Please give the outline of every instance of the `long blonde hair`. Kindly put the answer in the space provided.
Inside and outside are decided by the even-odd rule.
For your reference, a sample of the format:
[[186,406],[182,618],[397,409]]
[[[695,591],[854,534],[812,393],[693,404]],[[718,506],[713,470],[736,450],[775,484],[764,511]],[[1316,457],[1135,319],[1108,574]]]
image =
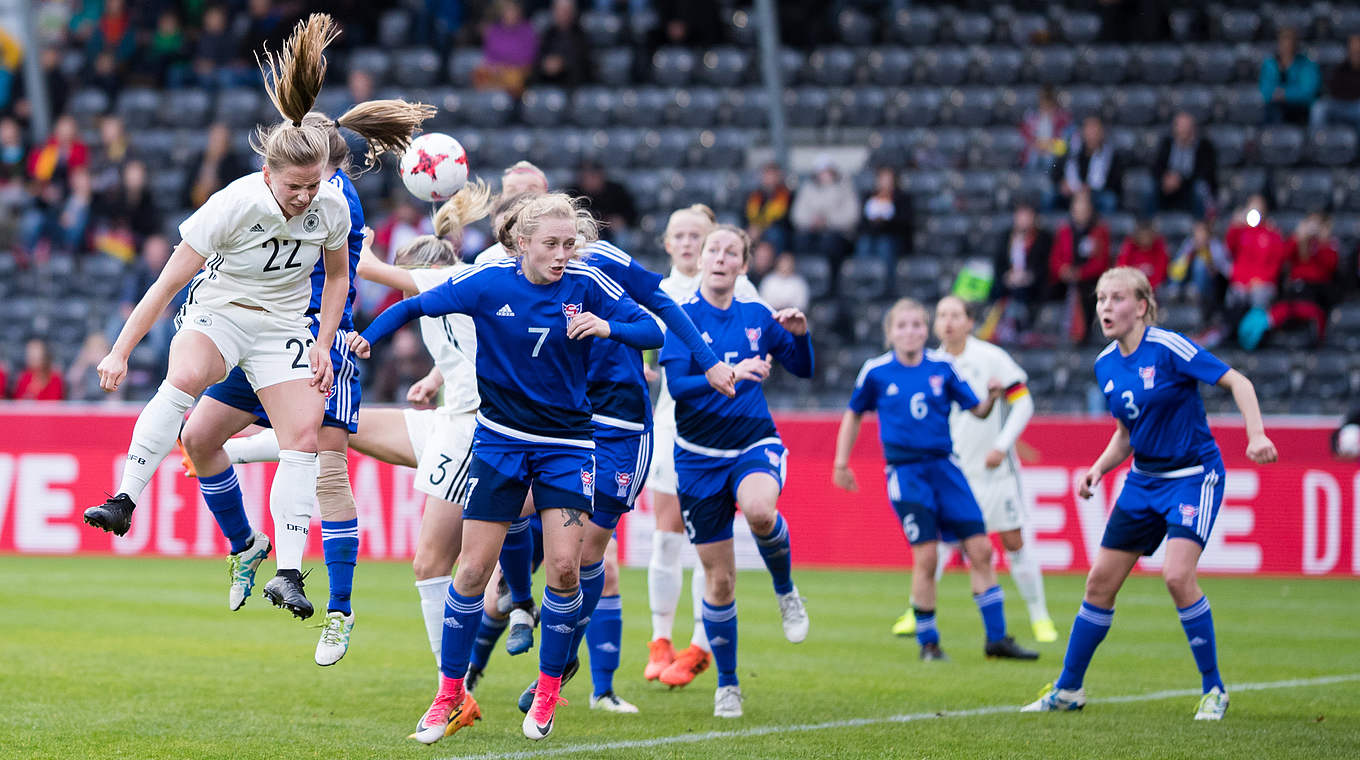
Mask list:
[[459,238],[464,227],[488,215],[493,196],[490,188],[481,178],[467,184],[437,210],[433,218],[435,234],[418,236],[399,249],[394,258],[396,265],[405,268],[437,268],[451,265],[458,260],[459,246],[454,241]]
[[378,156],[385,152],[404,153],[422,122],[437,113],[434,106],[397,99],[367,101],[354,106],[334,121],[323,113],[315,111],[308,112],[303,120],[303,126],[314,126],[325,132],[328,142],[328,165],[334,166],[348,174],[352,163],[352,156],[348,144],[340,133],[338,127],[349,129],[365,140],[368,146],[361,174],[379,165]]
[[1146,275],[1140,270],[1132,267],[1120,266],[1105,271],[1098,280],[1096,286],[1097,291],[1109,281],[1119,279],[1132,288],[1136,299],[1144,301],[1147,307],[1145,314],[1142,319],[1145,325],[1151,326],[1156,324],[1158,316],[1158,306],[1153,289]]
[[585,245],[598,239],[599,223],[582,204],[582,199],[562,193],[524,194],[507,210],[496,225],[494,232],[496,238],[511,256],[520,256],[524,253],[518,246],[518,238],[531,238],[541,220],[551,218],[571,220],[575,225],[578,243],[575,256],[583,256]]
[[266,166],[276,170],[291,166],[311,166],[326,160],[330,154],[329,140],[323,130],[303,123],[314,104],[323,84],[327,67],[324,50],[340,33],[329,14],[313,13],[304,21],[300,21],[279,52],[270,52],[266,46],[263,56],[256,54],[257,62],[263,75],[266,93],[285,121],[268,128],[258,128],[251,138],[251,147],[265,159]]

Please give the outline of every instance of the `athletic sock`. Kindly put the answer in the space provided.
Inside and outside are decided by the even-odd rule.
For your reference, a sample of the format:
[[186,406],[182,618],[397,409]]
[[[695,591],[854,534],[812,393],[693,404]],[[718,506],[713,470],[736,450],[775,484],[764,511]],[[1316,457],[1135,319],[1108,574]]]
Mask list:
[[336,611],[348,616],[352,612],[350,600],[359,545],[357,518],[341,521],[321,521],[323,555],[326,565],[329,582],[329,594],[328,611]]
[[198,477],[199,488],[205,503],[216,521],[222,534],[230,543],[230,551],[234,554],[243,551],[250,543],[253,532],[243,505],[243,496],[233,467],[229,466],[225,471],[215,475]]
[[1047,609],[1042,574],[1037,558],[1026,546],[1022,546],[1018,551],[1006,552],[1012,578],[1022,598],[1026,604],[1031,621],[1049,619],[1049,614]]
[[737,610],[735,601],[725,605],[716,606],[704,601],[703,622],[718,671],[718,687],[738,685],[737,669],[737,649],[738,631]]
[[603,560],[580,567],[580,583],[582,599],[579,615],[569,650],[568,661],[578,658],[580,645],[586,635],[593,614],[602,594],[605,580]]
[[691,640],[691,644],[711,654],[712,650],[709,645],[703,620],[704,596],[706,588],[706,574],[701,562],[696,564],[692,572],[691,583],[691,591],[694,621]]
[[193,397],[173,386],[167,379],[159,387],[156,393],[143,409],[135,423],[118,491],[136,502],[163,460],[173,448],[184,421],[184,416],[194,401]]
[[545,589],[540,618],[540,672],[551,677],[560,677],[569,659],[582,604],[582,593],[579,586],[561,595],[550,587]]
[[919,645],[924,646],[928,644],[938,644],[940,640],[937,628],[934,609],[927,610],[916,607],[913,611],[916,622],[916,637]]
[[1202,596],[1198,601],[1189,606],[1177,609],[1193,655],[1202,676],[1202,689],[1206,693],[1216,686],[1223,692],[1227,692],[1220,675],[1217,662],[1215,633],[1211,609],[1207,597]]
[[478,630],[478,624],[483,608],[482,596],[464,596],[458,593],[451,582],[446,586],[447,590],[443,612],[440,662],[442,675],[461,680],[466,674],[469,659]]
[[776,512],[776,520],[770,532],[762,536],[754,536],[758,550],[772,578],[775,592],[781,595],[789,593],[793,590],[793,583],[791,579],[791,551],[787,525],[782,516]]
[[683,534],[657,530],[653,533],[651,554],[648,567],[649,602],[652,618],[652,639],[672,639],[676,609],[683,583],[683,570],[680,564],[680,555],[686,539]]
[[1004,609],[1004,593],[999,585],[995,585],[982,593],[973,596],[983,620],[987,642],[999,641],[1005,638],[1007,633]]
[[1095,650],[1108,633],[1112,623],[1114,609],[1104,609],[1083,601],[1073,624],[1062,670],[1055,684],[1059,689],[1077,689],[1081,687],[1085,674]]
[[524,603],[533,601],[532,573],[533,551],[533,537],[529,518],[521,518],[511,523],[501,549],[499,559],[502,575],[510,590],[512,603]]
[[601,596],[587,629],[586,639],[590,654],[590,664],[594,696],[598,697],[613,691],[613,677],[618,668],[621,654],[622,628],[621,598],[618,594],[610,596]]
[[422,617],[425,625],[430,646],[438,667],[440,658],[445,601],[452,581],[451,576],[446,575],[428,579],[416,580],[414,584],[419,595]]
[[251,436],[231,438],[225,443],[223,447],[229,458],[234,463],[268,462],[277,461],[280,448],[276,432],[272,429],[266,429],[261,432]]
[[495,646],[506,629],[508,624],[508,617],[500,618],[495,618],[483,611],[477,634],[470,658],[471,665],[480,669],[484,669]]
[[290,450],[280,450],[279,463],[271,485],[270,508],[274,520],[277,567],[281,570],[289,569],[300,570],[308,535],[309,524],[314,506],[317,474],[317,454]]

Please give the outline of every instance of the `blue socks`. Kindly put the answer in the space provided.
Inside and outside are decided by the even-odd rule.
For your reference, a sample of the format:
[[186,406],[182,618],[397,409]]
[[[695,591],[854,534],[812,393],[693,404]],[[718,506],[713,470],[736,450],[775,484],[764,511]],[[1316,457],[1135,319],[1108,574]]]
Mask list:
[[243,498],[233,466],[229,466],[226,470],[216,475],[198,477],[199,486],[204,500],[219,526],[220,531],[229,540],[232,553],[238,553],[247,547],[254,534],[243,506]]
[[571,651],[582,606],[582,593],[579,587],[571,589],[563,596],[550,587],[545,589],[540,618],[540,673],[550,677],[561,677],[566,664],[570,659]]
[[928,644],[938,644],[940,640],[936,624],[935,610],[925,610],[914,607],[913,612],[916,623],[916,638],[919,646],[924,646]]
[[510,525],[499,556],[499,561],[502,573],[510,590],[513,603],[530,602],[533,598],[532,581],[533,539],[529,517],[513,521]]
[[323,554],[327,569],[330,596],[327,609],[341,613],[347,616],[352,613],[350,600],[359,544],[357,518],[343,521],[321,521]]
[[754,536],[758,550],[772,577],[774,589],[777,594],[787,594],[793,590],[793,583],[791,579],[791,550],[787,525],[782,516],[777,513],[774,526],[769,534],[762,536]]
[[737,610],[735,601],[726,605],[714,606],[704,599],[702,609],[702,614],[705,631],[718,669],[718,686],[735,686],[739,683],[736,672],[737,662]]
[[590,663],[594,696],[598,697],[613,691],[613,676],[619,666],[621,649],[622,631],[621,598],[618,594],[600,598],[587,629],[586,639],[590,652]]
[[483,609],[483,596],[464,596],[458,593],[451,582],[446,595],[440,658],[441,673],[448,678],[461,679],[465,676],[469,659],[479,628],[479,622]]
[[603,560],[587,565],[580,568],[580,582],[582,601],[579,616],[569,652],[568,662],[578,657],[580,644],[585,637],[594,612],[602,594],[605,580]]
[[471,665],[479,668],[484,669],[495,646],[508,625],[508,617],[497,619],[483,612],[474,645],[471,654]]
[[1072,628],[1062,670],[1055,684],[1058,689],[1079,689],[1082,685],[1084,676],[1094,652],[1107,634],[1112,624],[1114,609],[1103,609],[1083,601]]
[[1202,596],[1198,601],[1187,607],[1178,609],[1179,616],[1196,663],[1201,673],[1203,691],[1207,693],[1216,686],[1222,691],[1227,692],[1218,670],[1214,627],[1211,610],[1207,597]]
[[1006,635],[1006,624],[1004,614],[1004,592],[998,584],[973,597],[982,616],[987,642],[1001,641]]

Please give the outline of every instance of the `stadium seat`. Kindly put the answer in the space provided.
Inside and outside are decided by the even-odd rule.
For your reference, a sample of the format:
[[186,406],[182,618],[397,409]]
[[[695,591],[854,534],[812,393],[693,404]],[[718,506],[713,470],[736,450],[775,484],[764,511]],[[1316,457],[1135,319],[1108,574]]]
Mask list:
[[426,48],[414,48],[398,51],[393,54],[393,73],[396,83],[402,87],[409,88],[429,87],[435,84],[439,77],[442,62],[440,57],[434,50]]
[[525,91],[520,100],[520,116],[525,123],[534,126],[551,126],[560,124],[565,120],[568,104],[566,93],[561,89],[553,87],[535,87]]
[[1186,66],[1186,58],[1184,50],[1178,47],[1161,45],[1152,45],[1133,48],[1131,71],[1133,77],[1145,84],[1163,85],[1180,81]]
[[1355,159],[1357,154],[1357,137],[1355,131],[1349,127],[1334,126],[1320,128],[1312,132],[1306,146],[1306,158],[1312,163],[1324,166],[1341,167],[1350,165]]
[[514,101],[507,93],[500,91],[467,91],[459,96],[456,102],[460,116],[475,126],[493,127],[504,126],[509,122],[514,109]]
[[383,12],[378,21],[377,40],[378,44],[389,49],[401,48],[410,42],[412,21],[408,10],[400,8],[395,8]]
[[146,88],[130,88],[123,91],[119,96],[115,111],[123,121],[129,131],[145,127],[159,121],[161,117],[162,101],[160,91]]
[[74,116],[82,127],[89,128],[93,126],[96,119],[110,110],[109,98],[102,90],[94,89],[82,89],[72,95],[68,104],[68,111]]
[[531,134],[531,146],[528,153],[529,160],[545,170],[577,170],[590,143],[592,132],[553,126],[548,128],[534,130]]
[[1011,16],[1006,23],[1007,37],[1011,43],[1023,49],[1048,39],[1050,35],[1050,25],[1048,20],[1044,15],[1036,13],[1018,13]]
[[993,22],[990,16],[981,13],[959,12],[954,14],[949,24],[950,34],[953,40],[963,45],[987,43],[993,34]]
[[697,88],[673,91],[664,111],[664,117],[667,124],[697,128],[714,127],[718,122],[718,117],[722,104],[722,97],[719,90],[707,88]]
[[1228,189],[1232,205],[1240,204],[1253,194],[1267,192],[1269,184],[1269,175],[1265,168],[1258,166],[1248,166],[1226,173],[1226,181],[1220,180]]
[[1298,31],[1302,39],[1307,40],[1319,38],[1313,34],[1316,17],[1316,9],[1308,4],[1298,5],[1283,3],[1263,5],[1260,10],[1262,25],[1262,39],[1273,39],[1281,29],[1292,28]]
[[931,86],[947,87],[961,85],[968,77],[970,59],[967,49],[956,47],[937,47],[926,50],[920,57],[922,80]]
[[611,86],[627,86],[633,81],[634,51],[628,48],[608,48],[598,52],[595,58],[596,77],[601,84]]
[[1224,45],[1189,46],[1187,53],[1190,69],[1187,80],[1207,84],[1224,84],[1234,82],[1237,76],[1236,65],[1236,55],[1231,47]]
[[167,129],[155,129],[147,128],[129,130],[128,141],[133,150],[133,154],[151,159],[152,165],[157,166],[156,171],[160,171],[162,162],[170,160],[175,153],[179,141],[179,137],[176,131]]
[[1071,80],[1076,63],[1076,54],[1072,49],[1064,47],[1056,47],[1044,48],[1033,48],[1028,55],[1029,67],[1032,72],[1032,78],[1041,84],[1060,85],[1065,84]]
[[840,40],[844,45],[858,46],[869,45],[873,43],[876,36],[876,22],[864,14],[854,9],[845,9],[836,15],[836,24]]
[[998,88],[994,116],[994,121],[999,124],[1019,125],[1025,113],[1033,107],[1037,101],[1038,88],[1030,85],[1015,87],[1004,87]]
[[893,14],[889,33],[893,39],[911,46],[924,46],[934,43],[939,32],[940,21],[939,14],[935,11],[926,7],[917,6],[909,9],[900,10]]
[[1333,201],[1333,182],[1330,170],[1322,169],[1302,169],[1277,173],[1275,184],[1275,208],[1303,212],[1324,211],[1331,208]]
[[1261,27],[1261,20],[1257,13],[1249,9],[1227,8],[1218,13],[1215,22],[1215,30],[1219,38],[1229,42],[1248,42],[1256,39]]
[[1142,212],[1144,200],[1155,187],[1155,182],[1149,170],[1140,167],[1127,170],[1124,174],[1122,184],[1121,207],[1130,212]]
[[1304,134],[1300,128],[1284,125],[1275,125],[1262,128],[1258,138],[1259,158],[1261,162],[1269,166],[1290,166],[1298,162],[1302,154]]
[[1196,220],[1192,215],[1187,213],[1166,212],[1159,215],[1157,221],[1159,232],[1169,241],[1178,241],[1190,235]]
[[687,85],[692,78],[697,62],[695,52],[687,48],[677,47],[665,47],[658,50],[654,55],[652,61],[652,80],[661,86],[678,87]]
[[617,14],[592,11],[586,11],[580,14],[580,24],[583,31],[592,48],[597,49],[611,47],[618,44],[622,41],[623,21],[621,16]]
[[811,81],[816,84],[835,87],[845,87],[855,80],[856,66],[856,57],[852,49],[841,47],[835,48],[822,48],[815,51],[809,56],[807,66]]
[[956,258],[962,253],[972,222],[969,217],[953,214],[945,216],[931,216],[926,219],[925,230],[928,247],[924,250],[918,249],[918,253],[932,254],[947,258]]
[[1080,86],[1074,86],[1059,94],[1059,101],[1064,102],[1073,119],[1079,121],[1087,116],[1092,115],[1104,117],[1107,109],[1106,105],[1110,89],[1098,87]]
[[1343,39],[1353,34],[1360,34],[1360,7],[1351,5],[1335,4],[1328,19],[1331,37]]
[[721,87],[736,87],[745,84],[751,64],[751,56],[749,52],[735,47],[722,47],[708,50],[703,55],[699,72],[700,78],[706,83]]
[[937,285],[943,276],[944,270],[940,259],[932,256],[912,256],[905,258],[899,259],[896,265],[895,280],[898,290],[904,291],[916,286],[928,283]]
[[942,97],[939,89],[905,89],[893,93],[889,103],[889,108],[887,116],[888,123],[903,126],[921,127],[933,124],[940,111]]
[[1215,100],[1213,91],[1208,88],[1189,85],[1169,89],[1166,96],[1165,102],[1169,115],[1181,111],[1189,112],[1201,126],[1213,119],[1215,108]]
[[1158,322],[1167,329],[1187,334],[1193,334],[1201,329],[1200,308],[1196,305],[1171,302],[1160,305],[1158,311]]
[[254,127],[257,122],[257,115],[263,102],[262,93],[256,89],[235,88],[220,91],[217,98],[214,121],[223,122],[234,128]]
[[985,214],[993,211],[997,190],[996,176],[991,170],[970,170],[972,171],[952,172],[947,176],[947,183],[954,195],[956,209],[964,213],[973,214]]
[[1144,126],[1160,123],[1162,119],[1159,103],[1159,92],[1149,87],[1134,86],[1116,89],[1111,100],[1112,120],[1116,123],[1129,126]]
[[714,130],[705,130],[700,133],[695,144],[691,145],[689,165],[708,168],[723,168],[727,169],[743,166],[745,162],[746,149],[755,142],[750,133],[740,129],[723,128]]
[[1130,59],[1130,55],[1126,48],[1115,46],[1093,46],[1082,48],[1078,54],[1078,64],[1085,80],[1093,83],[1107,85],[1119,84],[1127,79]]
[[993,89],[971,87],[948,91],[947,105],[942,117],[948,123],[964,126],[985,126],[991,123],[995,106],[996,94]]
[[884,89],[875,87],[858,87],[842,90],[837,99],[840,113],[839,122],[845,126],[866,127],[878,127],[886,115],[888,104],[888,95]]
[[1008,169],[1017,165],[1025,145],[1024,137],[1015,128],[998,127],[973,132],[970,136],[971,150],[969,163],[974,166],[992,169]]
[[618,98],[612,89],[601,87],[582,87],[573,91],[571,96],[570,117],[573,123],[581,126],[601,128],[617,123],[614,111],[618,106]]
[[912,82],[915,59],[911,51],[898,47],[874,48],[867,53],[866,66],[870,82],[883,86],[904,86]]
[[961,130],[931,130],[926,132],[916,146],[916,163],[920,166],[927,166],[943,168],[960,168],[967,158],[968,142],[968,134]]
[[722,91],[723,102],[722,113],[726,114],[723,119],[724,123],[741,127],[759,127],[763,128],[768,126],[768,92],[760,88],[749,88],[744,90],[735,89]]
[[785,87],[792,87],[805,81],[806,77],[805,68],[807,64],[807,54],[802,51],[786,47],[780,49],[778,56],[778,68],[781,73],[782,83]]
[[797,89],[785,90],[783,99],[787,123],[793,127],[819,127],[825,124],[831,97],[825,89],[816,87],[802,87]]
[[346,59],[347,69],[352,70],[360,70],[369,73],[373,78],[376,85],[381,87],[386,84],[392,63],[391,51],[381,48],[369,48],[357,48],[351,51]]
[[1097,14],[1066,8],[1055,13],[1055,22],[1063,38],[1073,45],[1092,43],[1099,37],[1101,30],[1101,21]]
[[482,60],[481,49],[460,47],[455,49],[449,57],[447,67],[447,75],[452,85],[459,87],[471,87],[473,83],[473,74],[480,65]]
[[1250,126],[1258,125],[1263,122],[1265,110],[1259,90],[1253,86],[1244,86],[1239,88],[1228,88],[1220,90],[1217,110],[1220,121]]
[[1011,84],[1019,80],[1023,70],[1024,57],[1019,49],[1006,47],[989,47],[979,46],[972,49],[974,79],[980,83],[990,85],[1002,85]]

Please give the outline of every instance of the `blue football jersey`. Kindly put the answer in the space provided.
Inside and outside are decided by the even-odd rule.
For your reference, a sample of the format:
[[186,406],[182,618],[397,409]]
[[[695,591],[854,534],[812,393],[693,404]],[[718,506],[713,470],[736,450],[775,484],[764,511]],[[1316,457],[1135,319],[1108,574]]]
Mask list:
[[[328,181],[342,191],[350,210],[351,226],[348,238],[348,265],[349,283],[347,297],[339,329],[353,331],[352,309],[356,296],[356,273],[362,247],[365,222],[363,210],[355,187],[347,175],[338,168]],[[311,275],[312,290],[308,313],[313,314],[319,313],[325,277],[325,264],[324,255],[318,260]]]
[[[780,441],[759,382],[743,381],[737,382],[735,398],[729,399],[710,388],[703,374],[706,370],[673,331],[667,334],[660,356],[669,388],[676,402],[677,447],[698,454],[727,457],[767,440]],[[718,309],[697,293],[681,305],[708,344],[723,362],[734,366],[746,358],[771,355],[797,377],[810,378],[813,371],[813,356],[810,335],[794,336],[775,320],[771,308],[763,302],[735,299],[728,309]]]
[[1230,369],[1226,364],[1179,333],[1149,326],[1138,346],[1128,357],[1121,354],[1115,341],[1100,353],[1095,362],[1095,373],[1111,414],[1129,429],[1135,470],[1153,474],[1163,474],[1218,461],[1221,454],[1207,424],[1206,414],[1198,389],[1198,382],[1214,384]]
[[442,284],[384,310],[363,334],[371,343],[384,338],[413,317],[463,313],[472,317],[478,339],[476,370],[481,403],[477,421],[494,432],[526,441],[592,447],[593,427],[587,389],[587,362],[594,338],[570,340],[565,331],[571,317],[586,311],[610,322],[611,338],[643,350],[662,345],[662,329],[605,274],[578,262],[570,262],[559,282],[540,286],[527,281],[516,259],[501,259],[464,269]]
[[920,362],[913,366],[903,365],[893,350],[867,361],[860,370],[848,407],[857,414],[873,410],[878,412],[880,436],[887,462],[891,464],[907,464],[927,458],[950,455],[954,451],[948,422],[953,403],[970,410],[979,404],[979,399],[958,373],[950,357],[943,351],[926,350]]

